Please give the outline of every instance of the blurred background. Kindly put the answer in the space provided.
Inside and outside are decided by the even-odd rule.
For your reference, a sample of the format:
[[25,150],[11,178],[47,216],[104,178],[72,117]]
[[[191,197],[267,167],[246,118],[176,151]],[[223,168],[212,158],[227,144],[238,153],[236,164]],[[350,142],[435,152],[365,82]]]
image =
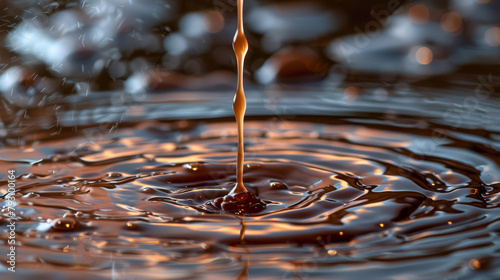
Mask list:
[[[72,95],[100,91],[121,91],[133,94],[161,92],[180,89],[193,90],[232,90],[236,83],[236,64],[231,45],[236,26],[236,0],[203,0],[189,1],[167,0],[82,0],[78,1],[50,0],[3,0],[0,4],[0,89],[4,107],[32,108]],[[388,90],[404,83],[430,84],[434,87],[446,87],[450,84],[477,83],[477,75],[489,75],[490,84],[497,80],[500,61],[500,1],[490,0],[406,1],[401,0],[307,1],[271,1],[245,0],[245,26],[250,46],[245,73],[248,87],[304,83],[347,85],[354,82],[356,88],[349,88],[350,94],[358,92],[368,84],[379,84]]]

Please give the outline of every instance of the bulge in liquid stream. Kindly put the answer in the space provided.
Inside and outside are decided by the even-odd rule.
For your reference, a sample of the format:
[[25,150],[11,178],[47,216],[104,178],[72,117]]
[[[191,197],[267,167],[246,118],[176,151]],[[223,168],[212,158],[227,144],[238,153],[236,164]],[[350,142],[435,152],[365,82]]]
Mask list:
[[238,0],[238,25],[233,44],[233,48],[236,56],[238,67],[238,82],[237,91],[233,101],[233,108],[238,128],[238,140],[237,171],[237,181],[236,185],[230,193],[223,198],[219,198],[214,201],[215,206],[230,212],[238,214],[261,211],[265,208],[265,204],[257,197],[246,189],[243,183],[244,146],[243,130],[244,122],[244,116],[246,109],[246,100],[243,85],[243,77],[244,61],[248,48],[248,43],[244,33],[243,22],[243,0]]

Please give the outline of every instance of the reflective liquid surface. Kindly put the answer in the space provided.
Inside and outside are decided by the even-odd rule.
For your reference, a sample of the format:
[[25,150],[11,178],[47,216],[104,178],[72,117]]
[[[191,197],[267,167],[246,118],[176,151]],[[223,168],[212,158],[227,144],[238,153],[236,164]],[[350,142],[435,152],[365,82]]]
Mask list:
[[[369,276],[373,279],[446,279],[498,279],[500,223],[499,219],[500,129],[497,125],[499,101],[494,95],[482,101],[467,116],[448,112],[451,104],[463,104],[468,91],[441,92],[428,97],[427,88],[387,91],[373,90],[360,93],[353,103],[352,93],[330,90],[323,84],[323,89],[262,92],[251,91],[245,133],[246,158],[243,178],[247,189],[267,203],[264,210],[237,216],[214,206],[213,200],[229,193],[236,183],[237,132],[228,99],[233,93],[202,93],[191,101],[186,93],[183,102],[177,101],[175,93],[148,96],[142,103],[128,104],[121,109],[105,105],[106,95],[89,96],[84,103],[74,101],[53,115],[51,105],[46,108],[46,117],[58,119],[59,125],[42,129],[39,118],[31,117],[25,127],[4,137],[1,159],[2,170],[15,169],[17,176],[17,277],[61,279],[245,279],[259,278],[288,279],[326,279],[334,275],[351,279]],[[8,224],[6,213],[2,212],[1,226]],[[460,124],[451,116],[462,116]]]

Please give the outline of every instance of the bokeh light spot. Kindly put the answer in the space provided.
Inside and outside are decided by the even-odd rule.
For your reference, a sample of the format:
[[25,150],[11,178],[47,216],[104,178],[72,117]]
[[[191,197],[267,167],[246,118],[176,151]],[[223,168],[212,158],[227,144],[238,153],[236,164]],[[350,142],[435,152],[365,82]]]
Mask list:
[[441,25],[442,29],[446,31],[451,33],[459,31],[462,27],[463,22],[461,17],[459,13],[455,12],[450,12],[445,14],[444,14],[441,19]]
[[485,40],[487,44],[493,47],[495,47],[500,46],[500,28],[498,27],[490,27],[485,33]]
[[214,34],[220,32],[224,27],[224,18],[219,12],[215,11],[209,11],[204,14],[203,19],[203,24],[206,30],[210,33]]
[[409,17],[412,22],[416,24],[422,24],[426,23],[429,19],[430,18],[430,14],[429,10],[425,5],[419,4],[412,7],[409,12]]
[[433,59],[433,52],[427,47],[421,47],[417,50],[416,55],[416,59],[419,64],[426,65],[431,63]]

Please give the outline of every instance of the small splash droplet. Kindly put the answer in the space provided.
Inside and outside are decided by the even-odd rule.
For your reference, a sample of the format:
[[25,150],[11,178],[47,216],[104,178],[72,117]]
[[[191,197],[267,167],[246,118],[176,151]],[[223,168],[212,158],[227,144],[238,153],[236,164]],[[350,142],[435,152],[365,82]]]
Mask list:
[[203,167],[203,164],[201,163],[191,163],[189,164],[185,164],[184,167],[185,168],[191,171],[195,171],[195,172],[199,170]]
[[65,217],[59,219],[55,219],[51,224],[51,228],[54,230],[59,231],[69,231],[74,230],[77,226],[77,222],[73,215],[69,215],[65,215]]
[[75,216],[78,218],[81,218],[85,216],[85,213],[80,211],[76,212]]
[[209,250],[213,247],[211,245],[206,243],[202,243],[201,246],[203,250]]
[[144,187],[140,190],[144,193],[149,194],[154,194],[156,192],[155,189],[148,187]]
[[39,195],[33,192],[29,192],[29,193],[23,196],[23,198],[34,198],[39,197]]
[[128,221],[130,222],[127,222],[125,226],[127,228],[125,229],[132,230],[138,230],[141,228],[136,224],[138,223],[131,221],[133,222]]
[[287,190],[289,189],[287,185],[284,183],[277,181],[271,181],[270,184],[272,190]]
[[23,178],[26,179],[33,179],[37,178],[36,174],[32,173],[31,173],[24,175]]
[[247,165],[246,163],[246,168],[248,169],[257,168],[258,168],[262,165],[259,163],[248,163]]
[[328,255],[333,256],[335,256],[337,253],[337,251],[333,249],[327,251]]
[[118,178],[122,177],[122,174],[117,172],[112,172],[114,173],[109,173],[108,176],[110,178]]
[[63,218],[70,218],[74,219],[75,217],[75,215],[71,213],[65,213],[63,216]]

